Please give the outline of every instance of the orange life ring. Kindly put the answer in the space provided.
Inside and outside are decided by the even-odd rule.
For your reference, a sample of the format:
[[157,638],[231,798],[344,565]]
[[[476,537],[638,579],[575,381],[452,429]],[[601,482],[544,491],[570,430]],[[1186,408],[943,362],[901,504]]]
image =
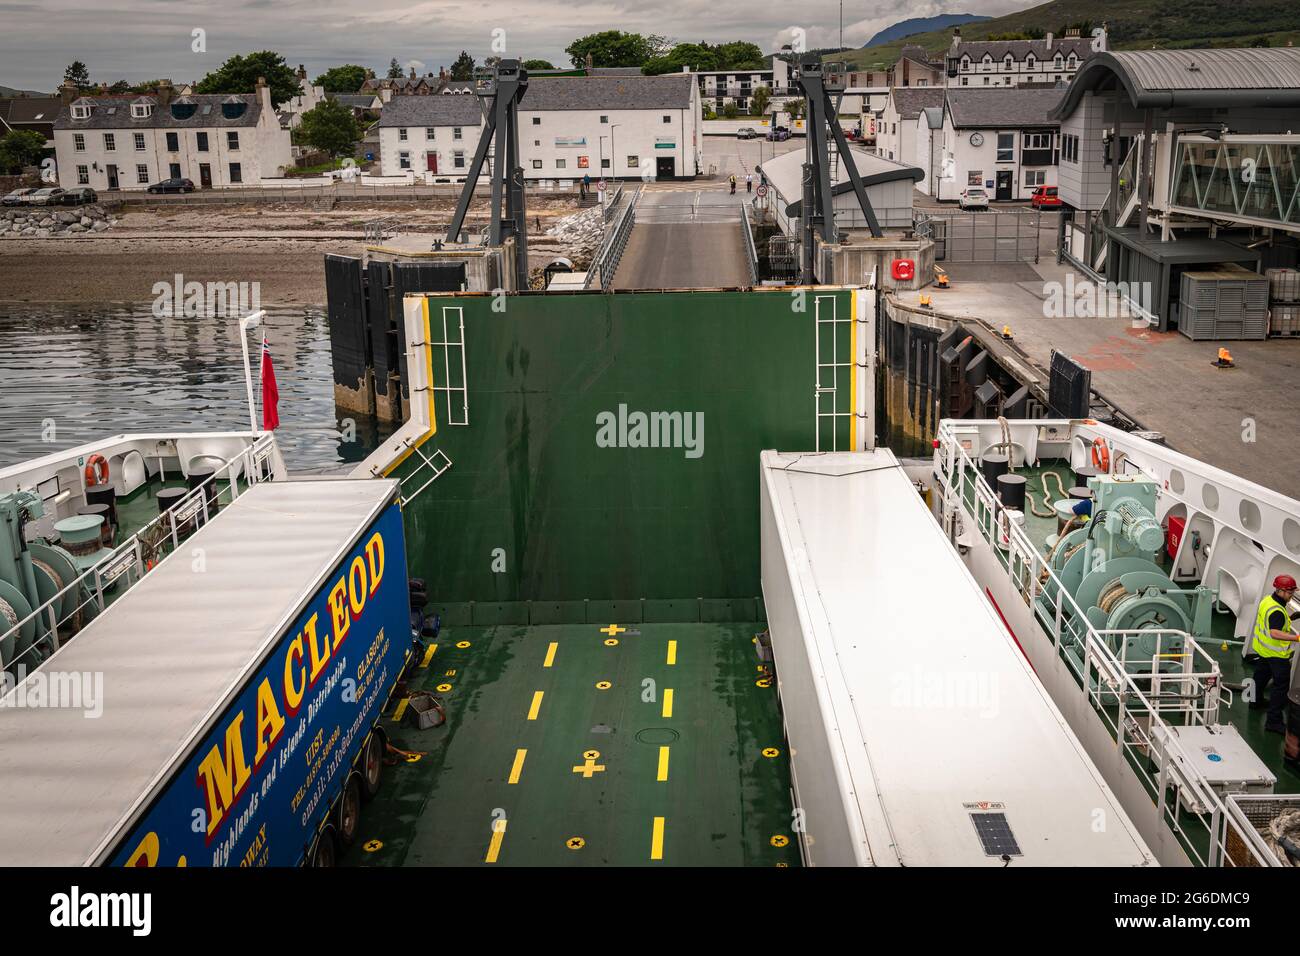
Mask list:
[[87,460],[84,473],[86,487],[93,487],[100,484],[107,484],[109,480],[109,468],[107,460],[101,454],[93,454]]
[[1109,475],[1110,469],[1110,454],[1108,445],[1104,438],[1098,437],[1094,439],[1091,448],[1091,456],[1093,465]]

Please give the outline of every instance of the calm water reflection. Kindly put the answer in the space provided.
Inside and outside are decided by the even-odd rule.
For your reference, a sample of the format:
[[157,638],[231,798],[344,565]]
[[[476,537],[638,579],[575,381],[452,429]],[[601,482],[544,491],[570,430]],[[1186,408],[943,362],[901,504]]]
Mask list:
[[[247,429],[248,417],[237,322],[226,318],[156,318],[147,303],[133,306],[0,305],[0,467],[118,433],[151,431]],[[277,438],[290,469],[309,469],[362,460],[393,428],[356,415],[356,441],[345,441],[343,417],[335,410],[327,320],[322,308],[269,309],[265,325],[275,365],[280,396]],[[260,334],[249,334],[256,393]]]

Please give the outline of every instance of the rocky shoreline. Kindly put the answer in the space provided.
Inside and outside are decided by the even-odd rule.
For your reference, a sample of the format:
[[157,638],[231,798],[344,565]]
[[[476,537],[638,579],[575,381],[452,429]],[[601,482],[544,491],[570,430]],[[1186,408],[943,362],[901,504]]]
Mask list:
[[118,223],[117,217],[110,215],[98,204],[77,207],[35,206],[9,208],[0,213],[0,238],[44,238],[54,236],[94,233],[102,233]]

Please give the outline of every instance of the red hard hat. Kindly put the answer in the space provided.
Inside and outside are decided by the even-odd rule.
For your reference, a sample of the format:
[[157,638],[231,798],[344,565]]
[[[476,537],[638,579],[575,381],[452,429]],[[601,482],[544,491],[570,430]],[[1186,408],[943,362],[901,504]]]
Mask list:
[[1282,574],[1276,577],[1273,582],[1273,586],[1275,590],[1284,590],[1289,589],[1294,590],[1298,587],[1295,578],[1290,575]]

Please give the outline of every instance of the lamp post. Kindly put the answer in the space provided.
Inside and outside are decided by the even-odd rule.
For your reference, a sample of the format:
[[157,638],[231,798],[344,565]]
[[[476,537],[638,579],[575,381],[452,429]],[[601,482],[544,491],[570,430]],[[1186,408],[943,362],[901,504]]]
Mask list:
[[611,179],[616,178],[616,167],[617,163],[616,154],[616,149],[614,137],[614,130],[623,124],[611,124],[610,128],[611,154]]
[[243,357],[245,375],[250,426],[253,432],[259,431],[257,422],[251,371],[251,365],[247,342],[247,331],[257,327],[265,315],[264,310],[259,310],[239,319],[240,340]]
[[[603,144],[606,137],[601,134],[598,138],[598,148],[600,164],[600,168],[598,172],[598,186],[605,179],[604,167]],[[605,189],[601,190],[601,201],[602,213],[606,212],[606,198],[608,191],[607,183]]]

